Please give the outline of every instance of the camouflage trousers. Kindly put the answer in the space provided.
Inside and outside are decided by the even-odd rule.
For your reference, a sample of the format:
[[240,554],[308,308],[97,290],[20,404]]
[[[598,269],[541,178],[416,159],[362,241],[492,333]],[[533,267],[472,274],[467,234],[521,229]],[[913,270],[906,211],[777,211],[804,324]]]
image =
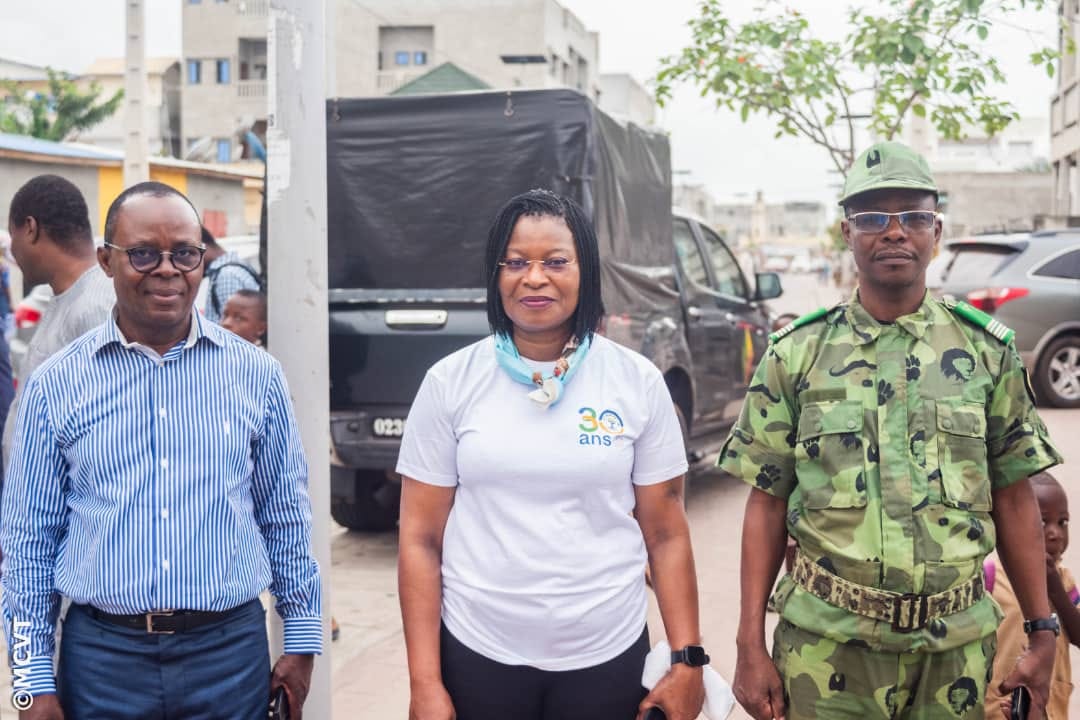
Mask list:
[[807,718],[875,720],[879,718],[933,720],[981,720],[984,716],[984,694],[992,671],[996,642],[996,635],[947,651],[935,653],[880,653],[856,645],[839,643],[801,629],[781,619],[774,636],[773,659],[783,680],[788,703],[787,720],[802,720]]

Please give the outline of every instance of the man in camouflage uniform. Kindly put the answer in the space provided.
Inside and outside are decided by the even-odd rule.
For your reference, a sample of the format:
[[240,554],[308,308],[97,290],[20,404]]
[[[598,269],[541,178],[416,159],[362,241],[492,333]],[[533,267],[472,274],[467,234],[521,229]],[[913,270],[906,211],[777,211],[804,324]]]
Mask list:
[[[981,584],[983,559],[996,546],[1029,620],[1039,620],[1030,636],[1030,649],[1004,684],[1028,686],[1033,696],[1032,718],[1043,717],[1055,644],[1047,597],[1040,514],[1027,477],[1061,461],[1034,408],[1026,374],[1012,342],[1012,331],[969,305],[936,300],[926,293],[925,272],[941,234],[936,187],[925,160],[899,143],[879,143],[857,158],[844,186],[842,231],[859,270],[859,287],[850,302],[809,314],[774,335],[750,385],[743,411],[720,456],[719,467],[751,484],[743,529],[742,596],[735,689],[739,701],[754,718],[981,718],[1001,612]],[[798,545],[793,571],[782,579],[773,598],[780,618],[771,659],[765,647],[764,616],[767,597],[781,562],[788,533]]]

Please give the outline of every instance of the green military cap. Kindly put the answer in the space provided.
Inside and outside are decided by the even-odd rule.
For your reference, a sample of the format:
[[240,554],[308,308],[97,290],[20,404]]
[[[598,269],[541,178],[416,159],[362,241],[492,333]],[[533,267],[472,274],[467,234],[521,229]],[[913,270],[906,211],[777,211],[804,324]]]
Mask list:
[[856,195],[870,191],[884,189],[907,189],[924,190],[937,193],[936,185],[925,158],[906,145],[896,142],[880,142],[873,145],[859,155],[849,170],[845,181],[840,204],[843,204]]

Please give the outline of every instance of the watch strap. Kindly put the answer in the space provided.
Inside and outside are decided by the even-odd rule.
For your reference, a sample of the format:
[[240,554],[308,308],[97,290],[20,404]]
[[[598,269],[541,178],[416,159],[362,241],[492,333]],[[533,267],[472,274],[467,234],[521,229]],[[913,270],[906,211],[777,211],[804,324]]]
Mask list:
[[1056,637],[1060,632],[1060,624],[1057,615],[1053,613],[1047,618],[1042,618],[1031,620],[1025,620],[1023,624],[1023,629],[1026,635],[1039,631],[1052,631]]
[[671,664],[674,665],[680,663],[685,664],[691,667],[702,667],[710,662],[710,658],[705,652],[704,647],[697,645],[689,645],[680,650],[672,651],[671,656]]

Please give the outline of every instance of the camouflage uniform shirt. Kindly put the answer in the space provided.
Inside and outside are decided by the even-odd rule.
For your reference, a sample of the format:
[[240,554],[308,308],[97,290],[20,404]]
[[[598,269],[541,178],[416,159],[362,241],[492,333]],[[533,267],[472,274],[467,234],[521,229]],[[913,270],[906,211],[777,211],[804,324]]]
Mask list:
[[[855,583],[901,593],[934,594],[964,583],[981,571],[984,558],[995,547],[991,492],[1062,461],[1034,407],[1024,368],[1015,347],[953,312],[928,294],[917,311],[888,324],[877,322],[856,298],[772,343],[753,377],[742,413],[720,455],[719,467],[770,494],[788,500],[787,529],[805,554],[829,570]],[[786,576],[773,597],[782,616],[796,626],[840,642],[855,642],[883,652],[945,651],[993,634],[1001,614],[988,593],[969,609],[930,622],[926,628],[910,633],[897,633],[886,623],[858,615],[813,596]]]

